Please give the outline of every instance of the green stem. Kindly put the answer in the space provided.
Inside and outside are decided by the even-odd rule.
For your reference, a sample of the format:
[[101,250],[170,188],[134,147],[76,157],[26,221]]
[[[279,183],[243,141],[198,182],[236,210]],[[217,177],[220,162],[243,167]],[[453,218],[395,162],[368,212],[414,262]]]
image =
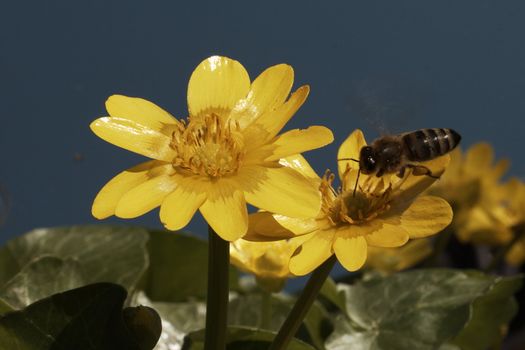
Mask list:
[[264,329],[270,329],[271,325],[271,321],[272,309],[271,311],[272,303],[272,294],[266,291],[262,291],[261,313],[261,328]]
[[502,261],[513,246],[521,239],[522,239],[525,234],[525,223],[521,223],[511,228],[514,233],[512,240],[508,242],[505,246],[501,247],[494,256],[491,261],[483,271],[488,273],[498,268]]
[[333,255],[315,270],[308,281],[303,291],[297,300],[293,308],[270,346],[269,350],[284,350],[295,335],[308,311],[315,300],[321,288],[333,267],[336,261],[335,255]]
[[453,234],[453,229],[447,228],[437,236],[435,245],[433,250],[430,256],[426,260],[424,264],[425,267],[433,267],[437,265],[439,258],[444,251],[448,245]]
[[229,242],[224,240],[209,226],[208,231],[209,235],[208,266],[207,306],[206,317],[205,350],[224,350],[226,346],[227,312],[228,307],[229,283]]

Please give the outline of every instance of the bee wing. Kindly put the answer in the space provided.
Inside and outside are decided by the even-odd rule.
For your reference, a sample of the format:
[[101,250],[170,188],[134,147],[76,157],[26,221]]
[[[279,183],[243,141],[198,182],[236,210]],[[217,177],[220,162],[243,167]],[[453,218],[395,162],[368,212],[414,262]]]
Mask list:
[[382,136],[394,134],[399,134],[402,130],[406,130],[411,120],[416,120],[419,116],[423,114],[423,108],[426,104],[426,96],[425,89],[415,82],[408,81],[404,78],[392,76],[378,76],[356,81],[351,85],[351,90],[347,105],[350,112],[355,115],[365,120],[368,125]]

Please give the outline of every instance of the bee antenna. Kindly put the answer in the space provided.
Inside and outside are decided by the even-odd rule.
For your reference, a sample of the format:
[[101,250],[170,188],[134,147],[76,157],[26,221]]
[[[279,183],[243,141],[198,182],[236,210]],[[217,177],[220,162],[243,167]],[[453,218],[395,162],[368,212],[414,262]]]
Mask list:
[[340,158],[342,159],[338,159],[338,161],[350,160],[356,162],[360,163],[359,162],[359,161],[358,159],[350,158]]
[[355,184],[353,191],[353,195],[351,196],[355,197],[356,191],[357,188],[360,175],[361,172],[359,168]]

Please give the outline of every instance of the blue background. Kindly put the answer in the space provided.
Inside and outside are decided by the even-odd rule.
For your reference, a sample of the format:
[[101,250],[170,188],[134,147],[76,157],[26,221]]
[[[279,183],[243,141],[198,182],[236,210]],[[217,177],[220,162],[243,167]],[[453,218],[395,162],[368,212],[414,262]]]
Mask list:
[[[162,106],[178,117],[186,117],[186,86],[192,70],[202,59],[215,54],[230,56],[242,62],[253,78],[269,65],[285,62],[293,65],[296,73],[296,87],[308,83],[313,89],[307,102],[287,127],[294,128],[317,124],[326,125],[334,131],[336,142],[306,155],[318,172],[335,167],[337,147],[354,128],[362,128],[371,139],[385,128],[394,133],[425,127],[451,127],[463,134],[463,147],[484,139],[494,145],[498,157],[512,158],[511,176],[524,176],[523,143],[525,104],[525,1],[324,1],[197,2],[155,1],[84,1],[58,0],[4,2],[0,14],[0,188],[5,222],[0,227],[0,243],[35,227],[95,223],[89,211],[95,194],[114,175],[144,159],[96,138],[87,127],[91,121],[105,114],[104,100],[113,93],[144,97]],[[105,221],[160,227],[157,210],[141,218],[128,221],[113,218]],[[198,215],[188,228],[201,234],[205,232],[204,222]]]

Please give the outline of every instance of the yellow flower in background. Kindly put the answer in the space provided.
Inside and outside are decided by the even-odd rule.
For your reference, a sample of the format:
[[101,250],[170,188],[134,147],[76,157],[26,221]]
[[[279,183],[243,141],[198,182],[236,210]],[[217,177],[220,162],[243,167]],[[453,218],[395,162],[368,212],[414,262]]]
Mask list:
[[436,184],[430,189],[428,193],[445,198],[452,206],[454,211],[454,218],[452,226],[460,241],[480,244],[499,245],[503,244],[511,239],[512,233],[509,227],[510,218],[503,202],[506,196],[504,187],[500,182],[500,178],[508,168],[509,164],[508,160],[501,160],[494,164],[494,153],[492,147],[486,143],[474,144],[464,155],[459,148],[451,152],[451,161],[446,172]]
[[513,238],[514,242],[506,256],[506,260],[510,265],[519,266],[525,262],[525,183],[517,179],[512,179],[505,185],[506,199],[507,197],[506,204],[507,211],[511,217],[513,232],[514,235],[520,235]]
[[389,274],[407,269],[421,262],[431,254],[432,250],[432,245],[429,239],[416,239],[408,242],[403,246],[396,248],[384,248],[369,246],[368,249],[368,255],[366,263],[366,266],[375,269],[385,274]]
[[[322,206],[319,214],[306,219],[288,217],[284,215],[265,213],[252,214],[250,218],[250,229],[246,239],[255,240],[272,239],[305,235],[307,239],[295,252],[290,261],[290,271],[296,275],[307,275],[334,254],[342,265],[349,271],[356,271],[363,266],[367,258],[368,246],[381,247],[398,247],[404,245],[411,238],[427,237],[440,231],[452,221],[452,210],[445,200],[432,196],[418,196],[421,192],[427,189],[436,179],[426,176],[412,176],[409,172],[401,179],[395,175],[389,174],[379,177],[361,174],[356,194],[352,195],[359,165],[350,161],[340,161],[338,165],[342,188],[336,191],[332,186],[334,175],[328,172],[320,179],[301,155],[283,159],[282,163],[301,172],[310,179],[314,188],[318,188],[322,195]],[[342,144],[338,153],[338,159],[359,158],[359,150],[367,144],[361,131],[356,129]],[[422,164],[438,175],[442,174],[449,160],[448,155]],[[283,227],[278,229],[277,223]]]
[[231,263],[246,272],[255,275],[259,285],[270,292],[279,292],[284,286],[284,284],[288,278],[293,276],[289,269],[289,262],[292,255],[299,245],[304,242],[304,238],[301,236],[290,239],[266,242],[253,242],[242,239],[236,240],[230,244],[230,255]]
[[279,165],[279,158],[321,147],[333,141],[331,130],[321,126],[313,126],[303,130],[291,130],[279,135],[280,131],[305,101],[309,92],[309,86],[302,86],[289,97],[294,77],[293,68],[284,64],[269,67],[251,83],[245,68],[238,62],[227,57],[213,56],[200,63],[191,75],[188,86],[187,99],[189,114],[187,120],[178,120],[157,105],[143,99],[114,95],[107,100],[106,105],[109,116],[100,118],[90,125],[96,135],[113,144],[153,159],[120,173],[105,185],[94,200],[92,214],[100,219],[115,215],[122,218],[134,218],[160,206],[160,219],[169,230],[177,230],[187,225],[198,208],[212,228],[225,240],[233,241],[246,234],[248,223],[247,202],[262,209],[289,216],[306,218],[316,214],[320,206],[320,195],[302,175],[292,169]]

